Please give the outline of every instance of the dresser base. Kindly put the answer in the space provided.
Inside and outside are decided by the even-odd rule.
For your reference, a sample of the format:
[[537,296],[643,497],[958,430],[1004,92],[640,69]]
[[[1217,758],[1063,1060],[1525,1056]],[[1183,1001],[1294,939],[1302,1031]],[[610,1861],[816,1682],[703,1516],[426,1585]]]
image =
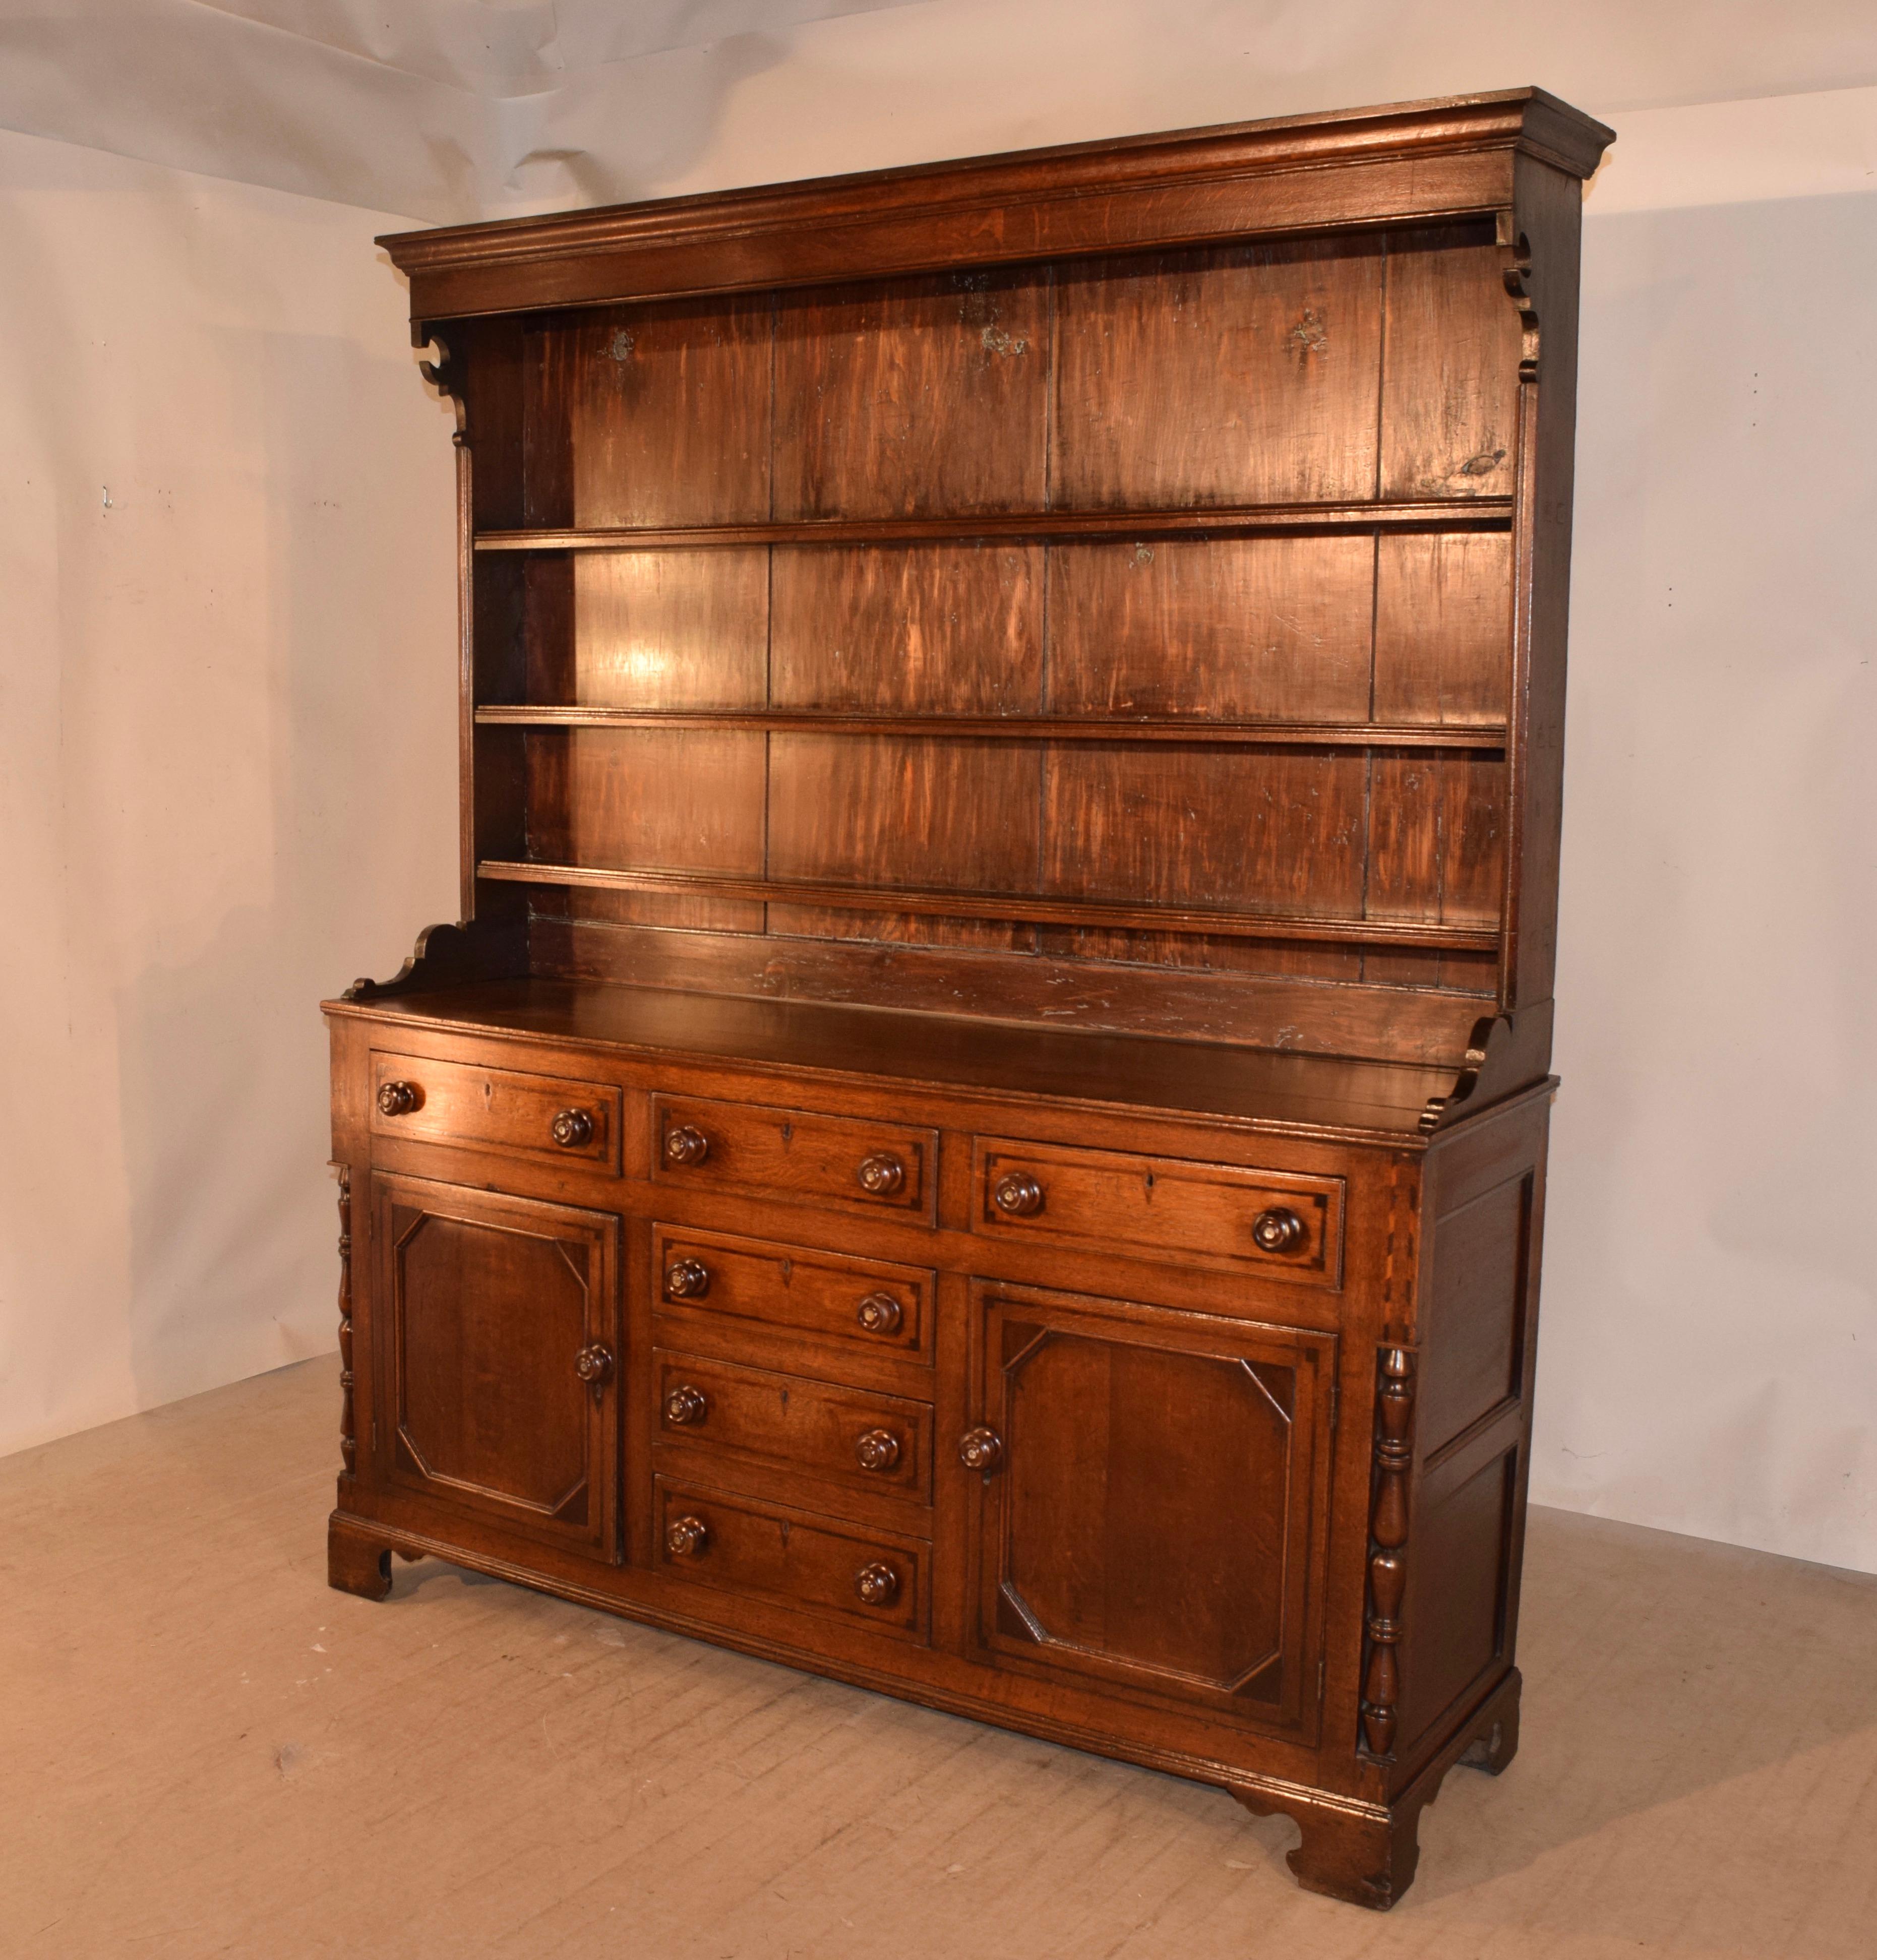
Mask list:
[[1522,1676],[1513,1666],[1460,1723],[1404,1791],[1383,1805],[1276,1778],[1249,1777],[1242,1769],[1171,1752],[1131,1746],[1125,1740],[1029,1716],[996,1703],[891,1678],[824,1657],[779,1653],[765,1643],[670,1614],[489,1556],[334,1510],[329,1520],[329,1585],[376,1602],[390,1596],[392,1556],[412,1561],[428,1556],[613,1614],[953,1713],[1220,1788],[1256,1816],[1284,1815],[1300,1826],[1302,1841],[1287,1853],[1287,1863],[1303,1888],[1375,1911],[1389,1910],[1410,1887],[1417,1865],[1420,1814],[1436,1799],[1448,1771],[1458,1764],[1499,1774],[1517,1752]]

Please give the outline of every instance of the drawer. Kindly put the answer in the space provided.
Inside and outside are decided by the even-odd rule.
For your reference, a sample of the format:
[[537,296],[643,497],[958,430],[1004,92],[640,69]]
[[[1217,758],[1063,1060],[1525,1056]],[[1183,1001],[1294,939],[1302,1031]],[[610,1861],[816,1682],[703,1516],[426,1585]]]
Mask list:
[[375,1051],[372,1056],[371,1128],[375,1135],[468,1148],[530,1160],[576,1162],[616,1172],[619,1168],[622,1092],[610,1086]]
[[654,1269],[662,1313],[727,1328],[773,1332],[797,1341],[805,1338],[852,1357],[882,1356],[931,1364],[933,1273],[926,1271],[806,1249],[661,1225],[654,1228]]
[[724,1189],[930,1221],[936,1178],[937,1132],[892,1124],[753,1105],[660,1095],[655,1100],[654,1179],[676,1189]]
[[654,1351],[657,1433],[660,1443],[734,1455],[764,1467],[784,1469],[837,1487],[872,1494],[891,1494],[924,1505],[931,1503],[932,1408],[928,1403],[663,1349]]
[[1049,1239],[1129,1255],[1328,1285],[1341,1283],[1343,1180],[1271,1172],[1225,1164],[982,1138],[975,1142],[973,1230],[991,1239]]
[[734,1594],[872,1628],[876,1631],[923,1643],[927,1637],[929,1546],[925,1542],[840,1524],[832,1519],[660,1477],[654,1479],[657,1561],[660,1570]]

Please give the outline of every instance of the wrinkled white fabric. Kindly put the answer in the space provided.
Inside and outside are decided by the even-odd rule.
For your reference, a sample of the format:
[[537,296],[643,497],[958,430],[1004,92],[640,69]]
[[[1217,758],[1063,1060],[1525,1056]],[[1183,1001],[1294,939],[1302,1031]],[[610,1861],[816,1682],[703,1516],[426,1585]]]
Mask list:
[[1798,11],[1761,0],[1578,1],[1541,7],[1519,0],[1227,0],[1175,9],[1153,0],[0,0],[0,126],[433,222],[450,222],[1134,131],[1515,85],[1533,79],[1596,113],[1877,85],[1877,13],[1863,0],[1816,0]]

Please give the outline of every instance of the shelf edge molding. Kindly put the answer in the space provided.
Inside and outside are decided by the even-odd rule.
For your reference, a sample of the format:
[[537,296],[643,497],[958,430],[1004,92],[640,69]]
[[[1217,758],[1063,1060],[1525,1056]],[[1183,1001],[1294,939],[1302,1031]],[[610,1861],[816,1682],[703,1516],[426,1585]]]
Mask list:
[[477,866],[478,877],[493,882],[634,891],[852,911],[993,918],[1010,922],[1230,937],[1458,951],[1497,951],[1499,930],[1414,921],[1394,921],[1239,912],[962,891],[953,892],[660,870],[605,869],[540,862],[483,861]]
[[473,539],[478,552],[609,551],[796,546],[899,545],[924,542],[1093,541],[1352,530],[1500,530],[1510,529],[1513,504],[1510,497],[1480,497],[1398,501],[1366,501],[1151,510],[1001,512],[921,517],[812,519],[686,527],[565,527],[482,531]]
[[1198,719],[1079,718],[1042,715],[883,714],[832,711],[746,710],[647,710],[572,704],[483,705],[474,712],[478,726],[759,731],[964,740],[1257,746],[1274,746],[1432,749],[1503,754],[1509,737],[1506,724],[1414,724],[1204,721]]

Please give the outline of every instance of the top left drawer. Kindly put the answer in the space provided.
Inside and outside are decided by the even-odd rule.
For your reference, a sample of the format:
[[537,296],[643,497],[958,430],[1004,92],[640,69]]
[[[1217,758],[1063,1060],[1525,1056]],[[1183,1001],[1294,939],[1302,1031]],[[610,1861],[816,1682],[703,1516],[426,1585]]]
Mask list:
[[572,1160],[617,1173],[620,1167],[622,1092],[615,1087],[418,1057],[374,1052],[370,1122],[374,1134],[478,1150],[533,1161]]

